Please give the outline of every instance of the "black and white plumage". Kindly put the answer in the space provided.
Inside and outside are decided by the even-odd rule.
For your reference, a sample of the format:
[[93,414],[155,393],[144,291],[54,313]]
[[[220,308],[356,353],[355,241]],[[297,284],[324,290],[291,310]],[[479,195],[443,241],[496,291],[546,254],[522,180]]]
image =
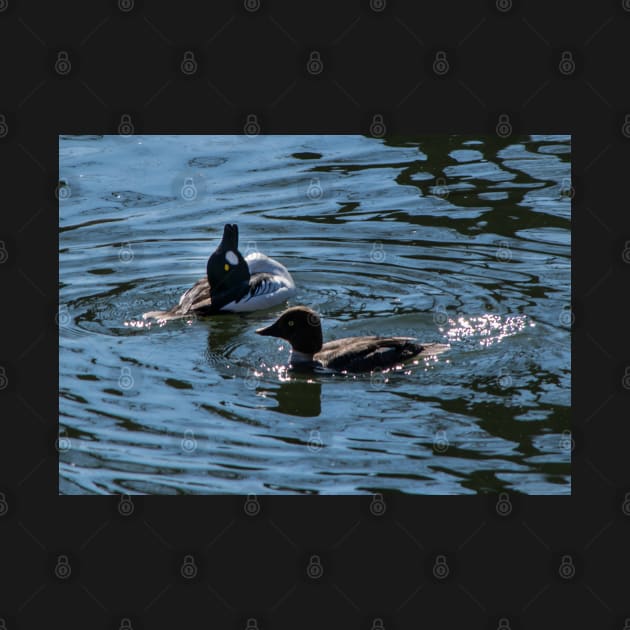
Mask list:
[[405,337],[392,337],[362,336],[342,338],[324,343],[319,315],[307,306],[296,306],[288,309],[270,326],[255,331],[261,335],[279,337],[291,343],[290,365],[295,368],[308,369],[324,368],[328,370],[343,372],[361,372],[386,369],[403,363],[411,359],[436,355],[448,349],[448,345],[436,343],[419,343],[415,338]]
[[234,224],[227,224],[220,244],[208,260],[206,277],[200,279],[182,295],[177,305],[167,311],[151,311],[144,314],[143,319],[153,318],[160,320],[173,319],[190,315],[213,315],[220,312],[246,312],[269,308],[283,302],[295,294],[295,284],[288,270],[280,263],[259,252],[252,253],[244,258],[238,250],[238,226]]

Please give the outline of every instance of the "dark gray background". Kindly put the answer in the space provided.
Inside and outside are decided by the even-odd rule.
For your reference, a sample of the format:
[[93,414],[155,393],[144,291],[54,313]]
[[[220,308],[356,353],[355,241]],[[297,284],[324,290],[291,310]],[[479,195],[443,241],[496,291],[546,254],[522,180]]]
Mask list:
[[[53,627],[76,628],[248,628],[324,628],[542,628],[573,627],[623,628],[630,615],[627,572],[630,557],[630,474],[627,424],[630,395],[627,290],[630,265],[628,194],[630,143],[630,0],[593,3],[549,2],[342,2],[207,2],[161,3],[137,0],[33,3],[0,0],[0,158],[3,199],[0,220],[1,343],[0,348],[0,628]],[[503,516],[495,496],[449,497],[386,496],[384,513],[372,510],[370,497],[262,497],[252,517],[244,509],[245,497],[133,497],[131,514],[119,509],[119,498],[57,496],[57,184],[58,133],[117,133],[123,114],[136,132],[240,132],[253,113],[263,132],[369,132],[374,115],[382,116],[387,133],[495,133],[497,123],[507,115],[513,133],[573,133],[573,440],[573,496],[569,498],[510,496],[511,509]],[[186,555],[193,555],[196,571],[189,580],[181,570]],[[312,52],[319,52],[320,74],[307,71]],[[193,74],[181,71],[186,52],[193,52]],[[312,556],[319,556],[321,571],[307,572]],[[433,572],[438,555],[448,575]]]

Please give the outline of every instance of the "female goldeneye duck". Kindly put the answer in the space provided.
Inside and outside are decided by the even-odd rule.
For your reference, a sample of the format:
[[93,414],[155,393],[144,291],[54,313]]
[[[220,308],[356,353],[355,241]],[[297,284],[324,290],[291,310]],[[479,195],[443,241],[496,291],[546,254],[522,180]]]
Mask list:
[[388,368],[401,364],[410,359],[436,355],[446,350],[450,346],[437,343],[418,343],[416,339],[409,337],[389,337],[365,336],[349,337],[323,343],[322,330],[319,315],[307,306],[296,306],[285,310],[274,323],[267,327],[256,330],[257,334],[282,338],[290,343],[291,347],[290,365],[295,368],[325,368],[329,370],[347,372],[362,372]]
[[280,263],[259,252],[252,253],[243,258],[238,249],[238,226],[234,224],[225,224],[222,241],[207,261],[207,276],[199,280],[181,296],[179,303],[168,311],[152,311],[143,314],[144,319],[153,318],[163,320],[186,316],[190,314],[203,315],[211,315],[221,312],[245,312],[264,309],[280,304],[295,294],[295,284],[288,270]]

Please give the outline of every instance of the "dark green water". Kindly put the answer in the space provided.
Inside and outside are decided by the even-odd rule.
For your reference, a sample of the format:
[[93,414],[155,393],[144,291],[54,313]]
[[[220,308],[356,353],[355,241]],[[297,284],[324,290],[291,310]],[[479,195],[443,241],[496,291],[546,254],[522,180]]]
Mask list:
[[[571,267],[570,140],[568,136],[404,138],[390,141],[357,136],[204,136],[86,137],[60,138],[60,177],[69,185],[60,189],[60,493],[350,493],[389,492],[449,494],[501,491],[546,494],[570,494],[570,279]],[[437,359],[391,374],[348,376],[292,375],[281,369],[288,356],[288,344],[253,334],[254,329],[272,321],[284,307],[243,315],[231,315],[145,327],[136,325],[143,311],[169,307],[204,273],[207,257],[219,243],[225,222],[239,223],[242,254],[260,250],[287,265],[299,290],[290,304],[304,303],[321,312],[325,339],[358,334],[397,334],[450,343],[451,349]]]

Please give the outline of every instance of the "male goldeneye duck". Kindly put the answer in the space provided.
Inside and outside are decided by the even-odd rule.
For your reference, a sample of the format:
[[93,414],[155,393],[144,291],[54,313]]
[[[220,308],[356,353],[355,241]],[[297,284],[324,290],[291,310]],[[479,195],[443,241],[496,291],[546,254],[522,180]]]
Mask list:
[[207,276],[199,280],[181,296],[179,303],[168,311],[153,311],[144,313],[143,318],[172,319],[192,314],[201,315],[211,315],[221,312],[245,312],[268,308],[280,304],[295,294],[295,284],[288,270],[280,263],[259,252],[252,253],[243,258],[238,249],[238,226],[234,224],[225,224],[222,241],[207,261]]
[[290,343],[292,349],[290,359],[291,368],[324,368],[328,370],[347,372],[359,372],[379,370],[401,364],[410,359],[436,355],[446,350],[450,346],[437,343],[418,343],[416,339],[409,337],[389,337],[365,336],[349,337],[323,343],[322,330],[319,315],[307,306],[296,306],[285,310],[274,323],[267,327],[256,330],[257,334],[282,338]]

